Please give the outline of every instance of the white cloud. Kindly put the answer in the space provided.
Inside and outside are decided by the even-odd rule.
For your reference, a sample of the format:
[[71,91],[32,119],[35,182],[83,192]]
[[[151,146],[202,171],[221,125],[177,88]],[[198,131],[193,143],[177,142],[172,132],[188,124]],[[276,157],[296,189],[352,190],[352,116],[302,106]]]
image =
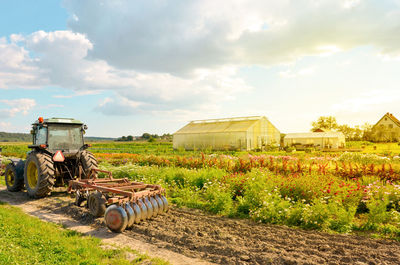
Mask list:
[[357,6],[361,3],[361,0],[344,0],[343,3],[343,7],[347,9],[353,8]]
[[310,75],[314,74],[315,70],[315,67],[307,67],[309,68],[304,68],[299,70],[295,70],[287,69],[289,70],[279,72],[279,75],[284,78],[294,78],[303,76]]
[[[23,47],[18,46],[14,41],[9,42],[4,38],[0,38],[0,89],[3,89],[16,87],[33,88],[37,88],[47,83],[46,78],[44,77],[38,78],[41,73],[41,69],[35,65],[35,59],[31,58],[28,51]],[[11,40],[16,40],[21,38],[11,37]]]
[[328,1],[303,0],[293,1],[267,1],[235,0],[227,2],[222,0],[172,1],[149,0],[145,1],[105,1],[100,4],[97,0],[82,1],[78,0],[66,0],[65,5],[71,13],[69,25],[73,31],[85,34],[90,41],[95,44],[88,54],[92,57],[102,59],[119,68],[164,72],[181,75],[190,73],[199,68],[213,68],[228,64],[232,65],[255,64],[270,65],[296,60],[304,56],[325,54],[367,45],[371,45],[386,54],[400,54],[400,41],[397,37],[400,24],[399,3],[391,0],[377,2],[356,0]]
[[40,105],[39,109],[43,109],[56,108],[64,108],[65,106],[61,104],[49,104],[41,106]]
[[12,126],[10,122],[0,122],[0,130],[3,131],[11,131],[9,130],[13,127]]
[[21,99],[7,100],[0,100],[0,103],[2,103],[9,106],[9,108],[5,109],[0,109],[0,117],[2,118],[6,118],[13,117],[17,114],[20,113],[24,115],[27,115],[32,108],[36,105],[36,103],[34,99],[22,98]]
[[139,112],[139,107],[143,105],[144,104],[140,102],[136,102],[123,97],[120,97],[116,98],[106,98],[97,106],[97,110],[98,110],[107,115],[131,115]]
[[[122,70],[111,66],[103,60],[86,58],[88,51],[92,49],[93,45],[84,35],[67,31],[47,32],[40,31],[27,36],[23,42],[27,49],[39,55],[33,59],[26,55],[20,60],[20,64],[28,62],[36,69],[40,69],[36,74],[35,79],[39,83],[49,86],[55,86],[68,88],[74,91],[74,95],[55,95],[56,98],[64,98],[79,95],[96,93],[102,90],[110,90],[115,92],[116,96],[131,101],[139,102],[148,109],[165,110],[183,107],[195,108],[203,104],[214,104],[222,100],[230,100],[239,92],[249,89],[243,80],[236,76],[236,67],[221,67],[217,69],[198,69],[189,77],[181,77],[166,73],[143,73],[133,70]],[[104,109],[104,113],[110,113],[110,103],[106,105],[99,105],[98,111],[108,106],[108,110]],[[13,78],[16,83],[8,83],[8,87],[17,86],[25,86]],[[126,110],[133,107],[128,104],[122,109]],[[14,43],[5,43],[9,46],[18,46]],[[13,74],[19,74],[17,67]],[[24,54],[28,53],[24,49]]]
[[331,109],[336,112],[344,111],[356,113],[357,112],[368,112],[373,110],[377,108],[381,109],[382,107],[386,107],[390,108],[391,103],[399,102],[400,98],[400,91],[396,90],[374,90],[361,94],[359,97],[347,99],[340,103],[334,104]]
[[[36,88],[51,86],[70,89],[72,94],[53,95],[54,98],[65,98],[104,91],[112,91],[115,97],[99,104],[97,110],[107,114],[131,114],[140,111],[163,111],[212,109],[223,101],[232,100],[251,88],[237,73],[240,67],[248,65],[272,65],[295,62],[305,56],[328,55],[357,47],[372,46],[376,52],[392,58],[400,54],[400,40],[397,36],[400,25],[399,4],[389,0],[381,5],[371,2],[353,0],[339,1],[320,1],[310,0],[288,1],[256,1],[234,0],[229,2],[212,0],[182,1],[162,1],[158,0],[138,1],[65,0],[65,4],[71,15],[69,23],[70,30],[49,32],[39,31],[26,36],[13,34],[8,39],[0,38],[0,89],[23,88]],[[280,76],[290,78],[314,74],[315,68],[281,71]]]

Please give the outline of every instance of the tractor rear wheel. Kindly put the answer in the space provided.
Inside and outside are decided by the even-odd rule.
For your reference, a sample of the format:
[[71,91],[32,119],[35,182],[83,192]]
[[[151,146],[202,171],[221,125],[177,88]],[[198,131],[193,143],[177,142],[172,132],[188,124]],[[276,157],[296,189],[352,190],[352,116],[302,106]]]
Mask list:
[[13,166],[15,165],[11,163],[9,164],[8,164],[5,170],[5,181],[7,188],[8,191],[15,192],[20,191],[23,187],[24,184],[23,179],[17,177],[17,171],[15,166]]
[[35,152],[31,152],[28,156],[25,162],[24,175],[24,180],[27,191],[29,196],[35,198],[39,198],[47,196],[51,192],[55,182],[55,172],[54,163],[51,156],[45,153]]
[[[83,168],[85,176],[87,176],[83,178],[88,178],[92,170],[92,169],[96,169],[98,168],[98,164],[97,160],[91,152],[85,150],[85,151],[82,152],[81,157],[81,161]],[[97,172],[94,172],[92,176],[95,177],[97,177]]]

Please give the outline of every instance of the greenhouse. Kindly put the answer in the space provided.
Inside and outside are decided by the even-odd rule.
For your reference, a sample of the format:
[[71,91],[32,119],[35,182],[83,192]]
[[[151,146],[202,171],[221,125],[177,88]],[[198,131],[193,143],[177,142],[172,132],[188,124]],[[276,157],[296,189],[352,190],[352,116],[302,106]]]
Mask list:
[[251,117],[230,118],[222,119],[216,119],[192,121],[176,132],[173,136],[173,148],[178,149],[182,148],[186,150],[202,150],[206,149],[215,150],[248,150],[263,149],[268,146],[278,146],[280,142],[280,132],[265,116],[253,116]]
[[307,147],[312,147],[324,149],[327,148],[332,148],[336,149],[345,147],[345,137],[343,133],[339,132],[311,132],[309,133],[291,133],[287,134],[284,138],[284,146]]

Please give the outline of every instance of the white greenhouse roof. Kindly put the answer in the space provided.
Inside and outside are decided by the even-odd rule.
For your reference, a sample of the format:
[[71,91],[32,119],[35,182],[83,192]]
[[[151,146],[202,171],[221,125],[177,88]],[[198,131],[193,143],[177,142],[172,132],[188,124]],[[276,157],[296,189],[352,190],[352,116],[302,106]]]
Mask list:
[[177,134],[206,133],[227,132],[244,132],[248,130],[251,126],[259,120],[264,119],[264,118],[268,121],[264,116],[252,116],[250,117],[229,118],[223,119],[218,119],[200,120],[192,121],[182,128],[174,133]]
[[285,137],[285,139],[294,138],[340,138],[344,137],[343,133],[339,132],[310,132],[308,133],[288,133]]

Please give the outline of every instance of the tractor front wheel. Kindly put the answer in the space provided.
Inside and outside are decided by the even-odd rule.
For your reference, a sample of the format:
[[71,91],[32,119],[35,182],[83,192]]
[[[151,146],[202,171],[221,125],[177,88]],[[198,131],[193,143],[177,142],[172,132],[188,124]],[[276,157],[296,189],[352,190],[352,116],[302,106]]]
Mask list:
[[15,192],[20,191],[23,187],[24,184],[23,179],[17,177],[17,171],[15,166],[13,166],[15,165],[11,163],[9,164],[8,164],[5,170],[5,181],[7,188],[8,191]]
[[29,196],[35,198],[39,198],[47,196],[51,192],[55,182],[55,172],[54,163],[51,156],[45,153],[33,152],[28,155],[25,163],[24,174],[24,179],[26,188]]

